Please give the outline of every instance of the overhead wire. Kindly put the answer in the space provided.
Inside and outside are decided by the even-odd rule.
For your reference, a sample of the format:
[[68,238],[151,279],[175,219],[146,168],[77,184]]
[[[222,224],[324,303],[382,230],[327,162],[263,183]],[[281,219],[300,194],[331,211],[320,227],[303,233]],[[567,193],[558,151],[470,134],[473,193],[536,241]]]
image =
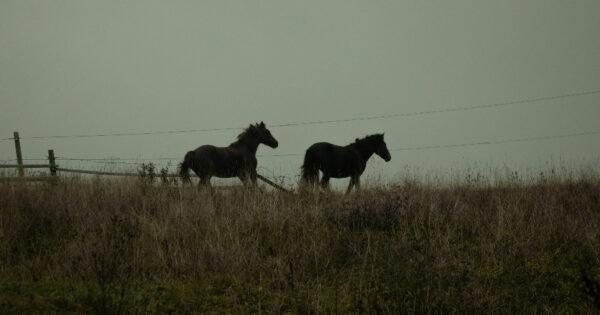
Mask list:
[[[489,140],[465,143],[445,144],[410,147],[403,147],[390,149],[390,151],[411,151],[435,149],[488,145],[510,143],[526,142],[574,137],[594,135],[600,134],[600,130],[595,131],[591,131],[571,133],[556,135],[541,136],[520,138],[493,140]],[[79,161],[102,162],[110,162],[116,164],[126,164],[130,161],[152,161],[163,160],[168,161],[179,160],[183,158],[168,157],[152,158],[151,159],[145,158],[81,158],[57,157],[56,160]],[[275,157],[298,156],[303,156],[303,153],[290,153],[286,154],[267,154],[257,155],[257,157]],[[142,164],[140,163],[129,163],[132,164]]]
[[408,147],[392,149],[392,151],[401,151],[420,150],[424,150],[444,148],[465,147],[469,146],[486,145],[498,144],[511,143],[526,142],[542,140],[556,139],[581,136],[594,135],[600,134],[600,131],[591,131],[589,132],[582,132],[567,134],[548,136],[531,137],[523,138],[512,139],[492,140],[483,141],[467,143],[434,145],[414,147]]
[[[583,91],[550,96],[537,97],[508,101],[486,104],[457,107],[433,109],[429,110],[410,112],[358,117],[341,119],[319,120],[304,121],[273,124],[269,124],[269,128],[288,127],[306,125],[313,125],[360,121],[386,119],[391,118],[417,116],[442,113],[494,108],[514,105],[540,102],[581,96],[597,94],[600,94],[600,89],[595,90]],[[19,138],[21,139],[52,139],[75,138],[109,137],[171,134],[192,133],[218,131],[239,130],[245,127],[223,127],[221,128],[187,129],[177,130],[150,131],[142,132],[130,132],[87,134],[58,135],[40,136],[27,136]],[[14,138],[6,138],[0,140],[9,140]]]

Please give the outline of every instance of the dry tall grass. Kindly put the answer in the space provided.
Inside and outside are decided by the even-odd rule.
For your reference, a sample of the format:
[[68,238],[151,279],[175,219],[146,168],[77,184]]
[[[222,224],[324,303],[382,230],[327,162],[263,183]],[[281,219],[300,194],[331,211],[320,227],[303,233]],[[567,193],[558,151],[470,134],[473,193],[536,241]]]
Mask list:
[[600,180],[595,178],[568,180],[542,178],[531,184],[459,184],[439,187],[408,181],[390,187],[372,188],[347,197],[335,193],[298,196],[273,192],[259,193],[237,190],[210,196],[195,189],[145,183],[137,181],[72,178],[57,184],[0,184],[0,313],[36,312],[161,313],[225,312],[360,313],[484,312],[561,311],[591,313],[600,308]]

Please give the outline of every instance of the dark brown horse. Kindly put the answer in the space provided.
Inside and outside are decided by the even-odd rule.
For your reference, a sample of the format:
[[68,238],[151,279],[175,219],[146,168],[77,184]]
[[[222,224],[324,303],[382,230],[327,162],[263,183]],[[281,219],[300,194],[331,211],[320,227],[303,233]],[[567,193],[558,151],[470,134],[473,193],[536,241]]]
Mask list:
[[199,147],[193,151],[189,151],[180,165],[180,175],[185,182],[190,182],[189,173],[190,168],[196,173],[200,180],[199,185],[210,187],[210,180],[213,176],[224,178],[238,177],[242,181],[245,186],[250,182],[254,186],[256,185],[257,175],[256,169],[257,165],[256,152],[259,144],[264,144],[272,148],[278,148],[278,142],[271,134],[263,122],[248,126],[237,138],[237,141],[233,142],[227,147],[218,147],[211,145],[204,145]]
[[351,177],[347,192],[348,194],[355,185],[357,190],[360,189],[360,178],[366,167],[366,163],[373,154],[377,154],[387,162],[392,159],[386,145],[383,134],[376,134],[370,135],[362,139],[357,138],[355,142],[345,146],[339,146],[326,142],[316,143],[309,147],[305,154],[304,163],[302,167],[302,180],[313,187],[319,180],[319,169],[323,174],[321,181],[321,186],[325,189],[329,189],[329,182],[330,178],[340,178]]

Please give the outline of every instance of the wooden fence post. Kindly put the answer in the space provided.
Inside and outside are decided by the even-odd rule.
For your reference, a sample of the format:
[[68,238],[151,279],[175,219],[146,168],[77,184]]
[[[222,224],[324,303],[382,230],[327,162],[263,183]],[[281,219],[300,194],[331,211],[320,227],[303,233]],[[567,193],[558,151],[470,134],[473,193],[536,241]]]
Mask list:
[[52,176],[56,176],[57,172],[56,162],[55,159],[54,150],[50,149],[49,151],[48,149],[48,157],[50,168],[50,175]]
[[14,138],[16,154],[17,157],[18,171],[19,176],[24,176],[24,171],[22,155],[20,143],[19,134],[18,132],[14,132]]

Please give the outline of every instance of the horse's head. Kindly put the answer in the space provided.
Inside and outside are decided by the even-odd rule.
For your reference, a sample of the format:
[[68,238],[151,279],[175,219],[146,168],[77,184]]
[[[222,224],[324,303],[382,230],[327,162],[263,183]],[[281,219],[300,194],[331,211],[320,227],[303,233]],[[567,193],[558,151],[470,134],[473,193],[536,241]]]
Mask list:
[[257,135],[258,136],[260,143],[264,144],[272,148],[277,148],[278,146],[278,142],[273,136],[270,131],[266,128],[265,124],[261,120],[261,123],[255,125],[256,136]]
[[373,144],[375,145],[375,153],[387,162],[391,161],[391,156],[386,144],[384,140],[384,134],[378,134],[376,135],[375,135]]

